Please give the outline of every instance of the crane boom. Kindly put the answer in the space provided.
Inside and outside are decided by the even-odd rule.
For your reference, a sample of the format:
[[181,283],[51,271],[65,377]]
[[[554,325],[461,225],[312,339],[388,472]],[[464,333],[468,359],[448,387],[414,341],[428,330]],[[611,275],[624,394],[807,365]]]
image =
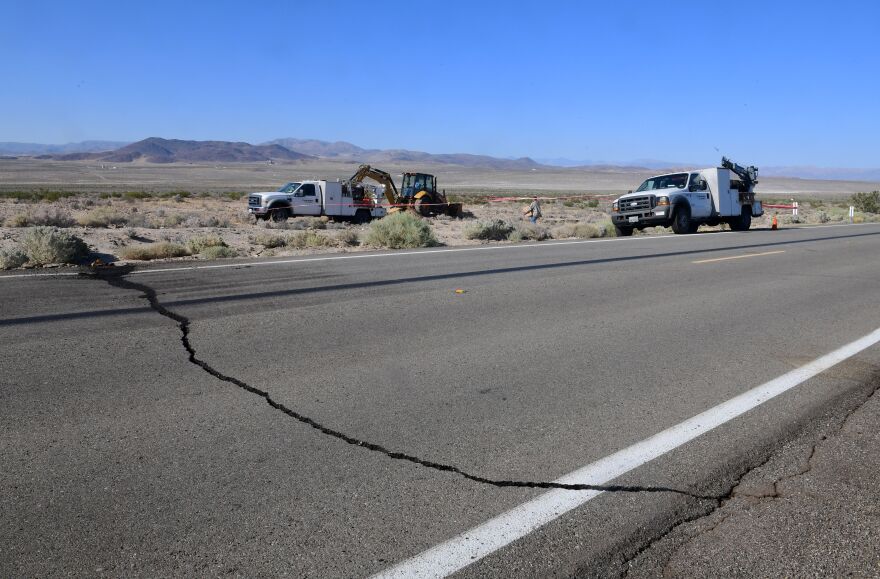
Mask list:
[[722,157],[721,167],[731,170],[740,177],[748,191],[752,191],[754,186],[758,184],[758,168],[754,166],[743,167],[735,163],[726,157]]

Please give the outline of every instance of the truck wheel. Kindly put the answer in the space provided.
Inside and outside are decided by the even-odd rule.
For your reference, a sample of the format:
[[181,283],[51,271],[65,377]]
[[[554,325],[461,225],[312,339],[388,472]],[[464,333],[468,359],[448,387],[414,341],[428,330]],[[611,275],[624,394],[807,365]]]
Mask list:
[[431,209],[430,201],[427,195],[420,198],[415,201],[414,206],[415,212],[422,216],[426,217],[430,215]]
[[614,225],[616,236],[619,237],[627,237],[633,234],[633,227],[623,227],[616,224]]
[[355,213],[353,220],[355,224],[362,224],[366,223],[370,221],[371,217],[369,210],[365,209],[358,209]]
[[272,221],[277,222],[284,222],[288,220],[289,214],[289,209],[285,207],[275,208],[270,209]]
[[737,218],[731,219],[729,223],[732,230],[735,231],[745,231],[749,229],[751,224],[751,207],[746,206],[742,208],[742,214]]
[[690,220],[690,208],[686,205],[681,205],[676,209],[672,225],[672,229],[675,234],[681,234],[694,233],[696,230],[695,224]]

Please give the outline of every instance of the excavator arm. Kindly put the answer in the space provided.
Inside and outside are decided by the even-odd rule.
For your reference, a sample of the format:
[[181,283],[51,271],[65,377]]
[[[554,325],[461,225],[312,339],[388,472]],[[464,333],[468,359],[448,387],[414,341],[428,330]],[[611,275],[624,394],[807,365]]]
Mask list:
[[384,171],[372,167],[366,164],[361,164],[357,171],[347,182],[350,189],[356,184],[368,178],[384,186],[385,197],[389,204],[393,205],[397,205],[400,200],[398,191],[390,174]]

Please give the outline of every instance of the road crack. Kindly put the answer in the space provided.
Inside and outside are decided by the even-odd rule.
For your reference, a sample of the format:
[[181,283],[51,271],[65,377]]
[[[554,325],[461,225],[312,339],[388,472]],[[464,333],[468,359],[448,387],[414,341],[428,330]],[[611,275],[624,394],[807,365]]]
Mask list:
[[[744,470],[734,481],[727,492],[717,498],[716,504],[701,514],[696,514],[676,522],[640,547],[623,562],[621,576],[626,578],[633,568],[633,562],[643,554],[656,546],[679,529],[691,523],[695,523],[722,511],[730,502],[737,498],[775,501],[785,497],[779,488],[781,484],[806,475],[812,471],[817,451],[825,442],[841,433],[851,418],[880,391],[880,374],[872,378],[874,386],[862,399],[847,411],[835,426],[826,427],[825,432],[819,435],[819,439],[812,444],[805,460],[796,472],[784,475],[773,481],[768,493],[737,492],[747,475],[764,467],[779,455],[779,451],[772,451],[759,463]],[[723,515],[708,528],[698,529],[684,539],[682,543],[675,545],[664,566],[664,571],[661,575],[665,576],[665,569],[675,554],[699,537],[714,532],[732,515],[728,513]]]
[[115,270],[81,274],[86,278],[101,280],[116,288],[141,292],[153,311],[175,322],[181,333],[181,342],[188,355],[188,360],[216,379],[233,385],[262,399],[271,407],[325,435],[385,456],[390,459],[403,461],[441,472],[453,474],[474,482],[501,488],[520,488],[555,489],[577,491],[596,491],[614,493],[672,493],[700,500],[719,501],[720,497],[702,495],[679,489],[660,486],[572,484],[547,481],[505,480],[494,479],[469,472],[455,466],[424,459],[403,452],[391,450],[379,444],[359,439],[323,424],[273,399],[269,392],[253,386],[238,378],[221,373],[207,362],[199,358],[189,337],[191,321],[185,316],[173,311],[162,305],[155,290],[147,285],[131,281],[125,277],[127,271]]

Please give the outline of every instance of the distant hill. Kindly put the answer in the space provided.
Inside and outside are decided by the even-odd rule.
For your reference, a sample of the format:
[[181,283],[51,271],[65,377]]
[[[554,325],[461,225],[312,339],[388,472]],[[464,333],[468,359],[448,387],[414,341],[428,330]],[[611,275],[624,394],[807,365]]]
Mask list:
[[118,163],[139,161],[151,163],[198,162],[222,162],[226,163],[239,162],[294,161],[307,160],[315,157],[290,150],[280,145],[253,145],[243,142],[211,141],[195,141],[157,138],[151,137],[105,153],[75,153],[63,155],[44,155],[40,157],[61,160],[91,160]]
[[505,159],[482,155],[462,154],[438,154],[402,149],[365,149],[344,141],[331,142],[311,139],[282,138],[264,143],[264,145],[279,145],[320,158],[333,159],[376,164],[397,162],[449,164],[470,167],[501,169],[527,169],[539,167],[542,165],[527,157],[516,159]]
[[88,153],[112,151],[130,144],[128,142],[91,140],[81,142],[62,144],[45,144],[10,142],[0,142],[0,155],[19,155],[26,156],[49,155],[59,155],[79,153]]

